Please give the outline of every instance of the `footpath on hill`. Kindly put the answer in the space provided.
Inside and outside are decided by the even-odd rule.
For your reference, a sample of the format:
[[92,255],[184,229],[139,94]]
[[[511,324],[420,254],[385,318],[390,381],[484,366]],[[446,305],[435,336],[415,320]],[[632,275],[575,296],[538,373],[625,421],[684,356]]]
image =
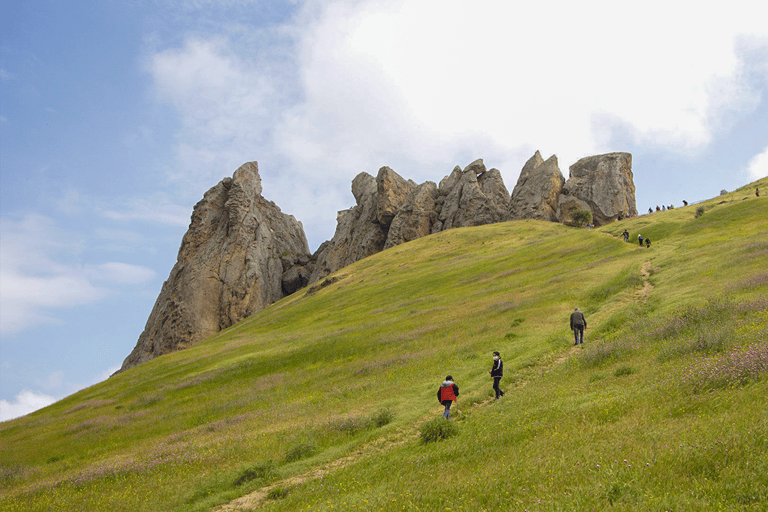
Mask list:
[[[277,481],[231,501],[214,509],[214,512],[240,512],[256,510],[269,496],[270,491],[279,488],[286,488],[304,484],[309,481],[319,479],[331,472],[358,462],[364,458],[401,445],[418,437],[419,427],[424,423],[435,417],[434,412],[429,412],[411,424],[400,428],[371,442],[358,447],[348,455],[319,465],[304,473],[296,475]],[[647,301],[654,287],[649,281],[652,261],[643,262],[640,269],[643,285],[634,292],[633,300],[640,302]],[[566,361],[578,351],[578,347],[572,347],[553,361],[543,370],[546,372]],[[462,418],[470,416],[477,409],[495,401],[491,398],[480,403],[474,404],[468,409],[461,409]],[[526,384],[518,383],[520,387]]]

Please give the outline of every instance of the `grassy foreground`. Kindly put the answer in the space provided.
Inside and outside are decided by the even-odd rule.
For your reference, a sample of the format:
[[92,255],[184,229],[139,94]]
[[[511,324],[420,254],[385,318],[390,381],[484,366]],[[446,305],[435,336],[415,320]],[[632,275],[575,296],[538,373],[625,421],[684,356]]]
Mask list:
[[[767,510],[768,499],[768,199],[754,197],[754,184],[704,203],[618,222],[596,230],[580,230],[552,223],[521,221],[447,231],[390,249],[341,270],[311,292],[304,289],[194,347],[145,363],[27,416],[0,424],[0,511],[147,511],[268,510],[604,510]],[[450,372],[462,390],[453,418],[457,433],[441,442],[423,443],[419,434],[443,412],[435,397],[440,382]],[[505,363],[504,398],[494,403],[488,373],[493,349],[501,351]],[[579,305],[589,322],[584,345],[574,348],[567,317]],[[652,238],[651,249],[637,247],[637,234]],[[627,228],[632,244],[619,238]],[[768,191],[768,178],[755,183]]]

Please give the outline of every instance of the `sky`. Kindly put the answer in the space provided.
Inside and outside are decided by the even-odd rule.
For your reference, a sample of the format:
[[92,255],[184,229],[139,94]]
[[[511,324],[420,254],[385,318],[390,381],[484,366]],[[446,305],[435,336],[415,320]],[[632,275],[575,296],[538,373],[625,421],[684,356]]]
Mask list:
[[500,170],[510,193],[526,160],[538,149],[545,159],[556,154],[563,174],[581,157],[616,151],[632,152],[637,209],[705,200],[768,175],[768,30],[760,1],[616,1],[292,0],[3,0],[0,15],[0,421],[24,415],[107,378],[133,349],[175,260],[193,208],[205,192],[246,162],[258,160],[264,196],[301,221],[312,251],[334,235],[336,212],[354,205],[350,182],[361,171],[374,175],[386,164],[408,180],[438,182],[457,165],[464,167],[477,158]]

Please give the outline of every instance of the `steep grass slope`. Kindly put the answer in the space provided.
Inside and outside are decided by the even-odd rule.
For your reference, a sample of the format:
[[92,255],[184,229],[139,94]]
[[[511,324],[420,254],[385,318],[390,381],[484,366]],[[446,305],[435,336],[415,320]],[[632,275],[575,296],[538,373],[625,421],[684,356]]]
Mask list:
[[[449,231],[404,244],[347,267],[309,291],[302,291],[189,349],[152,360],[28,416],[0,424],[0,510],[195,510],[263,508],[269,510],[598,510],[613,505],[625,510],[766,510],[768,502],[768,205],[754,197],[754,185],[703,203],[704,215],[695,217],[697,205],[622,221],[596,230],[580,230],[550,223],[523,221]],[[419,431],[442,412],[435,395],[440,381],[450,372],[462,390],[453,418],[459,435],[437,443],[420,443]],[[506,396],[498,402],[491,401],[489,370],[493,349],[504,355]],[[574,348],[567,318],[575,305],[582,308],[589,322],[584,346]],[[652,238],[651,249],[637,246],[637,234]],[[626,227],[634,243],[624,243],[619,236]]]

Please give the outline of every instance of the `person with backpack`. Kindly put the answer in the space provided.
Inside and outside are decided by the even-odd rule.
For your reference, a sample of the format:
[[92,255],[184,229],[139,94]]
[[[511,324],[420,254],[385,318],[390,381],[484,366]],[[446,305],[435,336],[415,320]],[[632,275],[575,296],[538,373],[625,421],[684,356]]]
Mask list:
[[449,419],[450,413],[450,408],[453,402],[456,402],[459,395],[459,388],[455,383],[452,376],[448,375],[437,391],[437,396],[438,400],[445,408],[443,415],[445,419]]
[[625,229],[623,233],[622,234],[623,237],[625,242],[628,242],[629,238],[629,232]]
[[651,242],[650,238],[645,237],[645,243],[647,248],[650,248]]
[[498,400],[502,396],[504,396],[504,392],[500,390],[500,381],[503,376],[503,363],[501,359],[499,351],[493,351],[493,364],[491,370],[489,370],[489,373],[493,379],[493,387],[495,394],[495,399]]
[[574,311],[570,317],[570,325],[571,329],[574,333],[575,337],[575,341],[574,345],[577,345],[583,343],[583,333],[587,326],[587,322],[582,312],[581,312],[577,306]]
[[643,245],[643,239],[642,235],[638,235],[639,246],[642,247]]

